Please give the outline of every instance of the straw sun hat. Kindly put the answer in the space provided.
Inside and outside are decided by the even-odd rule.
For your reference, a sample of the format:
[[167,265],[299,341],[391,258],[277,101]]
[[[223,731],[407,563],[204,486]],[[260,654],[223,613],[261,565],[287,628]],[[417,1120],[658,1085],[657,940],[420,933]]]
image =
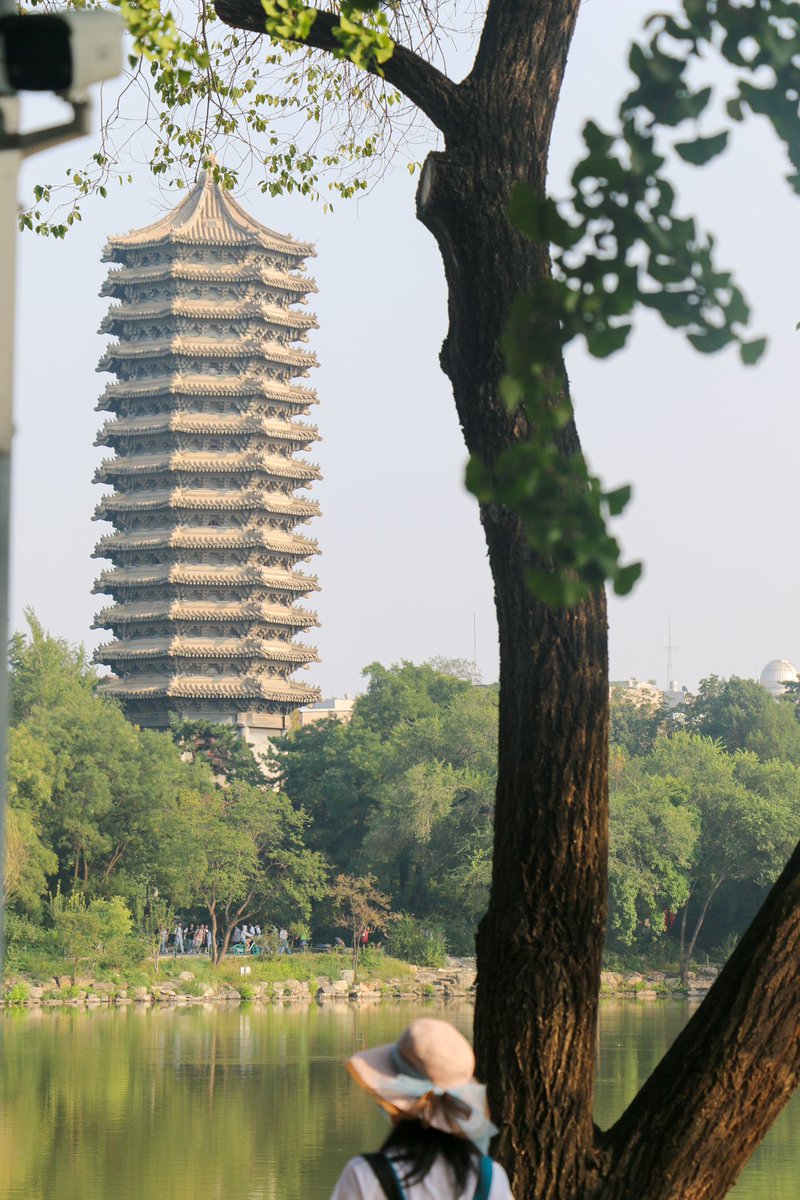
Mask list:
[[412,1023],[395,1043],[381,1046],[358,1053],[348,1060],[347,1067],[354,1079],[396,1120],[420,1120],[423,1125],[469,1139],[484,1153],[497,1129],[488,1118],[485,1087],[474,1078],[475,1059],[471,1046],[461,1033],[447,1022],[430,1018],[420,1018]]

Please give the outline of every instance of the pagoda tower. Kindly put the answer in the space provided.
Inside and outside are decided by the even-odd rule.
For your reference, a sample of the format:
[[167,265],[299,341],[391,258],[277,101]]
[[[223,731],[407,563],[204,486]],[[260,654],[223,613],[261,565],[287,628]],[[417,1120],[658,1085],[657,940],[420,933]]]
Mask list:
[[316,579],[296,568],[318,552],[316,542],[296,530],[319,512],[317,502],[295,494],[319,478],[319,467],[298,456],[319,436],[315,427],[301,420],[317,395],[295,381],[316,364],[314,354],[300,347],[317,321],[300,307],[316,286],[303,272],[303,262],[315,248],[269,230],[249,217],[208,172],[175,209],[147,228],[108,240],[103,260],[115,263],[100,293],[116,299],[100,329],[115,337],[97,368],[114,374],[97,407],[110,415],[96,441],[112,452],[96,472],[96,481],[113,487],[98,505],[94,518],[110,522],[115,530],[100,539],[93,556],[111,561],[93,588],[114,600],[97,615],[94,627],[110,629],[113,639],[98,649],[94,658],[114,670],[101,684],[102,692],[121,701],[130,719],[143,726],[166,727],[171,717],[234,724],[257,748],[286,730],[292,711],[319,698],[319,692],[292,679],[297,669],[317,660],[315,648],[294,641],[295,635],[317,623],[316,615],[296,602],[317,588]]

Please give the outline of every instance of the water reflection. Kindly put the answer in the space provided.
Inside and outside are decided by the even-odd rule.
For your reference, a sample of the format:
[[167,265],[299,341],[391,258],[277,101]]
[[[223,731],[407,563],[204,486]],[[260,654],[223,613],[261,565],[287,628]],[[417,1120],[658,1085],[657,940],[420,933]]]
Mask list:
[[[320,1007],[145,1009],[4,1013],[0,1018],[3,1069],[0,1073],[0,1200],[150,1200],[159,1194],[183,1200],[325,1200],[345,1158],[381,1140],[386,1122],[372,1102],[351,1084],[341,1062],[355,1050],[394,1039],[420,1006],[355,1007],[337,1004]],[[602,1126],[614,1120],[682,1025],[688,1009],[680,1004],[611,1003],[602,1006],[597,1114]],[[796,1102],[781,1119],[736,1189],[738,1200],[794,1200],[800,1167],[800,1108]],[[447,1008],[447,1017],[468,1033],[473,1011],[467,1005]]]

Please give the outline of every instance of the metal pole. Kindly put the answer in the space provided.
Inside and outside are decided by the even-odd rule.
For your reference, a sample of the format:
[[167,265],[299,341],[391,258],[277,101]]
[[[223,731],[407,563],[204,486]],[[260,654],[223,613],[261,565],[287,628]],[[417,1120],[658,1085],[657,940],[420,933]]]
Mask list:
[[[5,814],[7,783],[7,743],[9,687],[7,653],[8,636],[11,449],[13,426],[13,368],[17,212],[18,201],[17,187],[21,150],[15,148],[0,150],[0,644],[3,650],[0,665],[0,881],[3,876],[5,864]],[[19,102],[15,97],[2,97],[0,101],[0,121],[3,133],[14,135],[18,130]],[[4,953],[4,904],[0,902],[0,971],[1,975]],[[0,888],[0,901],[5,889]]]
[[[71,89],[68,94],[59,93],[72,107],[72,119],[65,123],[20,134],[19,129],[19,101],[15,95],[0,94],[0,644],[3,650],[0,665],[0,885],[3,881],[5,867],[7,778],[7,753],[9,702],[8,654],[11,449],[13,429],[13,359],[15,316],[15,277],[19,165],[22,158],[84,135],[90,131],[90,101],[86,95]],[[117,33],[121,54],[112,54],[107,40],[93,46],[93,69],[88,82],[99,82],[121,72],[122,25],[120,21]],[[3,971],[4,951],[4,886],[0,887],[0,979]],[[0,38],[0,87],[9,92],[5,68],[5,42]],[[0,0],[0,17],[16,14],[16,0]],[[91,18],[96,33],[96,15]]]
[[[66,124],[19,134],[19,100],[12,96],[0,96],[0,646],[2,653],[0,664],[0,884],[2,884],[5,866],[7,777],[7,753],[9,702],[9,678],[7,652],[9,633],[10,516],[11,504],[11,448],[13,432],[13,407],[16,256],[19,169],[22,158],[89,133],[90,104],[87,98],[69,98],[73,113],[72,119]],[[4,888],[0,885],[0,979],[3,971],[4,951]],[[0,0],[0,15],[4,10],[4,0]]]

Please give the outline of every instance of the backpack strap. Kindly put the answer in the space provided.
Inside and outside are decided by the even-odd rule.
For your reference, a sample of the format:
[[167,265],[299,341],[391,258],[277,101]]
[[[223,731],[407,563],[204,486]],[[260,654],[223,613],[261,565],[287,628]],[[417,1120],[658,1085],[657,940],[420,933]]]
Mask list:
[[375,1152],[362,1155],[376,1176],[387,1200],[407,1200],[395,1169],[390,1159],[381,1152]]
[[489,1156],[483,1155],[480,1160],[479,1167],[479,1175],[478,1182],[474,1196],[474,1200],[489,1200],[493,1174],[493,1164],[492,1160]]

